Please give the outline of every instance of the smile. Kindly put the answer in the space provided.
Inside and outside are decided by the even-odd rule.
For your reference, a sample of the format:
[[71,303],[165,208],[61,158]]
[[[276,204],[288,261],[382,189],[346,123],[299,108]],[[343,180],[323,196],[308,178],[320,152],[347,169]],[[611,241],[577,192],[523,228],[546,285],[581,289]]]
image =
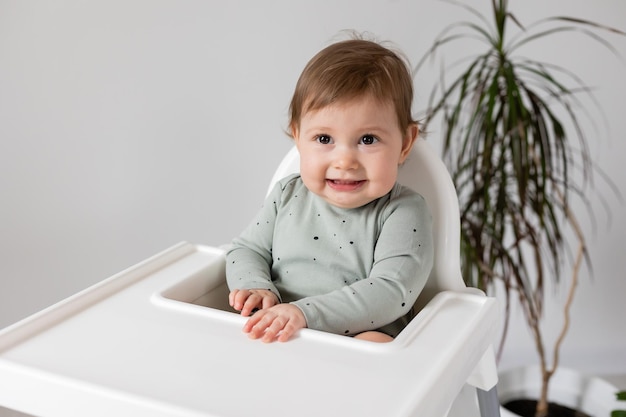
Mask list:
[[339,191],[353,191],[361,187],[366,181],[364,180],[339,180],[327,179],[326,181],[330,188]]

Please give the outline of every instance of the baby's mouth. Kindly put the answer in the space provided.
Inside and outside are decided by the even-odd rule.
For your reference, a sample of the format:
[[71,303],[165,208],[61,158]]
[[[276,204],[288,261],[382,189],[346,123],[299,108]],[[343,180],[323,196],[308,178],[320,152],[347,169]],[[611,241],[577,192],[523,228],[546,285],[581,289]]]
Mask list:
[[351,191],[356,189],[360,187],[366,180],[348,180],[332,179],[328,179],[327,182],[331,188],[342,191]]

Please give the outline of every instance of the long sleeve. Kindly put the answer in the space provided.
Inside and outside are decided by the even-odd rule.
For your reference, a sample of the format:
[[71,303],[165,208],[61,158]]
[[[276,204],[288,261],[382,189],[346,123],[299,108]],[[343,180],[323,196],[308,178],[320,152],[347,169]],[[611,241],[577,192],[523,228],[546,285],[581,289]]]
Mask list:
[[230,290],[237,289],[266,289],[274,292],[281,299],[280,293],[272,281],[271,273],[272,259],[272,244],[277,212],[277,202],[280,198],[282,184],[278,183],[267,197],[262,207],[255,218],[241,234],[240,236],[234,239],[226,257],[226,269],[227,283]]

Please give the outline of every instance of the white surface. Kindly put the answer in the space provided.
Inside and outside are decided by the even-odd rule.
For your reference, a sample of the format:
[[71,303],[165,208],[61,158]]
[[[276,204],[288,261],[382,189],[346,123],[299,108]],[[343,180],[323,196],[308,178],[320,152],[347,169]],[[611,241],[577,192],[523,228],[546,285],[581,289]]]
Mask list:
[[439,294],[391,344],[377,344],[305,329],[291,342],[266,344],[250,340],[240,331],[245,319],[236,314],[191,303],[209,300],[212,291],[223,295],[223,252],[217,248],[180,244],[63,302],[0,332],[0,405],[35,415],[67,417],[76,416],[290,416],[351,415],[374,416],[442,416],[486,350],[496,331],[495,300],[476,295],[450,292]]

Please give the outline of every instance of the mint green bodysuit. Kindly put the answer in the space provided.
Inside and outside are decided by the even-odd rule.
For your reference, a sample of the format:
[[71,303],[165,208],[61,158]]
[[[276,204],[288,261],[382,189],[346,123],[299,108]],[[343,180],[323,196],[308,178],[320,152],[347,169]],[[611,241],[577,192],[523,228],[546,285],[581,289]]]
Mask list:
[[433,262],[433,249],[431,216],[423,196],[397,183],[388,194],[361,207],[348,209],[332,206],[306,188],[299,175],[294,174],[279,181],[268,196],[256,218],[234,242],[227,255],[227,281],[230,289],[268,289],[275,293],[281,302],[289,302],[300,308],[304,314],[308,328],[340,334],[351,335],[370,330],[380,330],[395,337],[408,321],[410,310],[428,278]]

